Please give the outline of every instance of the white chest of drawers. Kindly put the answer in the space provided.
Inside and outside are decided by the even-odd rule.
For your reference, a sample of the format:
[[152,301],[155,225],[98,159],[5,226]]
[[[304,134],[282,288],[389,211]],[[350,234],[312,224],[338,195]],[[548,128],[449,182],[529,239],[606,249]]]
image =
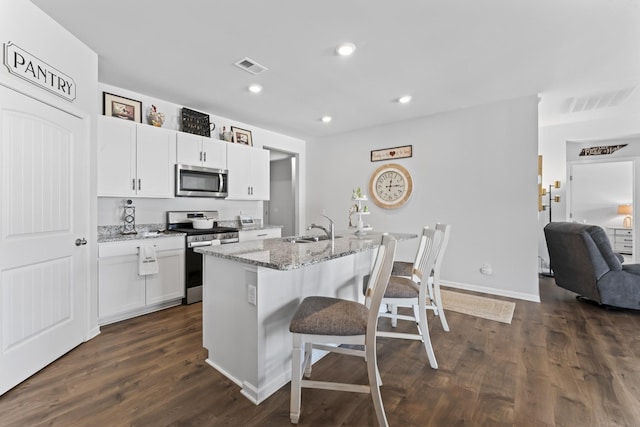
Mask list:
[[612,243],[614,251],[623,254],[631,255],[633,252],[633,229],[629,228],[611,228],[611,235]]

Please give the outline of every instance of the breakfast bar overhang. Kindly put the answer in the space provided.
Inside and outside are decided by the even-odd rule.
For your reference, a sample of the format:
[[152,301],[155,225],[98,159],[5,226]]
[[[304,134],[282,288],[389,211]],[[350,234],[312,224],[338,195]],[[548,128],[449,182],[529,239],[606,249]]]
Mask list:
[[[306,242],[291,238],[280,238],[195,249],[204,255],[203,296],[203,345],[208,351],[208,363],[239,386],[243,395],[257,405],[290,381],[292,344],[289,323],[294,312],[304,297],[312,295],[329,296],[362,301],[362,279],[369,274],[373,264],[376,249],[381,241],[382,233],[370,233],[362,236],[344,234],[333,241],[325,240]],[[416,234],[390,233],[400,241],[415,238]]]

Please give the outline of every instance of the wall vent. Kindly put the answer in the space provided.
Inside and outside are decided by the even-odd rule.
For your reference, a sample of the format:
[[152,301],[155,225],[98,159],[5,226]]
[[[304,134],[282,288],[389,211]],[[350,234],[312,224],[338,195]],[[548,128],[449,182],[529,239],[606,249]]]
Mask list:
[[238,67],[252,74],[257,75],[263,72],[268,70],[267,68],[259,64],[255,61],[249,58],[245,57],[245,58],[234,63]]
[[628,99],[637,87],[631,87],[609,92],[603,93],[580,97],[572,97],[568,99],[566,104],[568,113],[576,113],[601,109],[603,108],[614,107],[618,106]]

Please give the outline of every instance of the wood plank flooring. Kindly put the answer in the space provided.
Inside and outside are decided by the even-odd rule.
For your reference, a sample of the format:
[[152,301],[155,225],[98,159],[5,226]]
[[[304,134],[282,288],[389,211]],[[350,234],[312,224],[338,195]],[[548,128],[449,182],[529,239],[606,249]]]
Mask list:
[[[573,294],[556,287],[552,279],[540,279],[542,304],[517,301],[512,325],[508,325],[452,312],[446,313],[452,332],[444,333],[439,323],[430,316],[430,330],[440,370],[430,368],[421,342],[379,338],[379,365],[383,381],[382,394],[390,426],[640,426],[640,312],[612,311],[577,301]],[[261,405],[255,406],[240,395],[238,387],[205,363],[206,354],[201,341],[201,305],[177,307],[104,327],[98,337],[78,347],[0,398],[0,426],[289,426],[289,385],[285,386]],[[369,395],[303,389],[301,426],[371,426],[376,423]],[[366,383],[366,370],[360,359],[331,354],[314,366],[314,376]],[[398,329],[411,330],[411,325],[399,325]],[[387,328],[385,320],[381,320],[381,328]]]

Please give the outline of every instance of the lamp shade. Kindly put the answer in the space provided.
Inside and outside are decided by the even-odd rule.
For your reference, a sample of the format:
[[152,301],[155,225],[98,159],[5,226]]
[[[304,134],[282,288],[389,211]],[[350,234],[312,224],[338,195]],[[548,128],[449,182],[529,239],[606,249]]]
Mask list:
[[622,215],[631,215],[632,213],[632,205],[628,204],[624,205],[618,205],[617,210],[617,214]]

